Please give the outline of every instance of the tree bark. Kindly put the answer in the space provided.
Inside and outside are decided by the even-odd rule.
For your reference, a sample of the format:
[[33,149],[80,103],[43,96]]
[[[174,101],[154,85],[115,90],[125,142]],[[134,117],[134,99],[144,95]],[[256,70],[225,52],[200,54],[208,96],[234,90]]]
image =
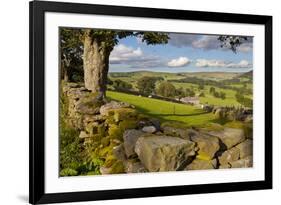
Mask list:
[[64,81],[67,82],[69,81],[69,78],[67,68],[65,66],[64,73]]
[[109,57],[110,53],[109,49],[103,47],[103,43],[97,39],[91,37],[90,33],[90,29],[85,32],[84,47],[83,61],[84,75],[85,87],[93,92],[99,93],[98,94],[98,96],[103,99],[106,95],[106,89],[107,77],[109,65]]
[[62,79],[66,82],[70,81],[69,80],[68,71],[67,73],[67,68],[64,63],[63,61],[61,64],[61,79]]

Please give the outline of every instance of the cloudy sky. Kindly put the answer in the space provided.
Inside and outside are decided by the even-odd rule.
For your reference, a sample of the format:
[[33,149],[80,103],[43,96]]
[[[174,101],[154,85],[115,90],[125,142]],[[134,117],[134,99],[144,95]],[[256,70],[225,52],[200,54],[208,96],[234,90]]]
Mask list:
[[237,53],[233,53],[230,49],[220,47],[220,43],[218,40],[218,36],[212,35],[184,34],[177,34],[173,33],[168,35],[170,38],[168,44],[162,45],[147,45],[138,38],[136,37],[130,37],[120,40],[118,45],[115,47],[110,56],[110,61],[109,72],[126,72],[143,70],[169,72],[196,72],[209,71],[246,72],[252,69],[252,51],[253,43],[252,38],[248,38],[248,41],[244,42],[237,50]]

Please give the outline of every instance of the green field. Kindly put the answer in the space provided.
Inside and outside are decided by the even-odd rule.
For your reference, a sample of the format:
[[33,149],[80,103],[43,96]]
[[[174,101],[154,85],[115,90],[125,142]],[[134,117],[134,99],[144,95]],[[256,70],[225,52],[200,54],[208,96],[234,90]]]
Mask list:
[[[240,75],[244,75],[240,73],[222,72],[208,72],[186,73],[170,73],[160,72],[138,71],[140,72],[120,73],[111,73],[110,76],[111,79],[114,80],[120,79],[129,83],[133,86],[133,91],[138,91],[136,84],[138,79],[144,76],[157,77],[161,77],[166,80],[176,80],[183,79],[187,77],[194,77],[202,79],[219,81],[222,80],[227,80],[235,78],[240,78],[241,82],[229,84],[227,85],[238,88],[242,88],[244,85],[243,80],[244,82],[246,78]],[[209,104],[219,106],[241,106],[241,104],[237,102],[235,95],[236,91],[232,89],[223,89],[215,86],[211,86],[205,85],[203,90],[198,90],[198,84],[193,83],[173,82],[171,83],[177,88],[181,88],[185,89],[189,88],[193,90],[197,96],[204,91],[205,97],[199,97],[201,104]],[[218,92],[223,92],[227,95],[225,99],[217,98],[209,93],[210,87],[214,87]],[[247,83],[247,88],[252,89],[252,83]],[[252,98],[252,95],[245,95],[245,97]],[[156,88],[160,84],[159,80],[156,84]],[[109,88],[113,88],[109,86]]]
[[[193,87],[197,95],[198,94],[201,92],[204,92],[205,96],[206,97],[200,97],[200,103],[205,104],[209,104],[221,106],[240,106],[240,103],[237,102],[235,97],[236,91],[228,89],[222,89],[215,86],[204,86],[204,90],[198,90],[198,85],[190,83],[173,83],[176,88],[182,87],[184,89]],[[224,92],[226,95],[226,99],[215,98],[214,96],[209,93],[210,87],[214,87],[218,92]]]
[[182,122],[189,126],[197,125],[201,125],[205,124],[209,122],[215,122],[213,113],[206,113],[201,109],[194,106],[184,104],[180,104],[161,100],[144,97],[141,97],[113,91],[107,91],[107,96],[111,99],[119,101],[126,102],[135,106],[138,111],[146,115],[160,119],[162,121],[175,121]]

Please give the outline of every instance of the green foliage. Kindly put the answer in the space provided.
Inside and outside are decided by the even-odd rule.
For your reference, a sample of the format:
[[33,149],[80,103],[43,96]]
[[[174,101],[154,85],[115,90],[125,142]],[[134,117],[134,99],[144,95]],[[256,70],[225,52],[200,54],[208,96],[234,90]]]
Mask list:
[[66,169],[62,169],[60,172],[60,175],[61,177],[66,176],[77,176],[78,174],[79,173],[75,170],[70,168],[64,168]]
[[195,91],[194,93],[193,89],[189,88],[186,88],[186,94],[184,94],[188,97],[194,97],[195,95]]
[[203,92],[202,91],[199,95],[199,97],[205,97],[205,93]]
[[169,37],[167,33],[157,32],[137,32],[135,35],[140,37],[142,40],[142,42],[146,42],[147,45],[164,44],[167,44],[169,39]]
[[[100,174],[99,171],[100,166],[103,164],[103,160],[96,155],[94,151],[98,145],[94,144],[91,144],[87,146],[83,146],[83,141],[79,137],[80,132],[72,127],[67,123],[68,115],[68,102],[67,97],[62,94],[60,96],[60,125],[59,130],[60,152],[60,176],[68,176],[85,175],[91,173]],[[98,127],[97,130],[99,138],[101,138],[105,131],[103,127]]]
[[175,94],[179,99],[185,97],[185,92],[183,88],[181,87],[175,90]]
[[63,78],[66,80],[74,81],[75,82],[79,82],[83,81],[83,58],[82,60],[83,49],[82,45],[83,43],[81,40],[81,36],[83,32],[81,29],[65,28],[60,28],[60,40],[61,70],[61,78]]
[[174,97],[176,94],[176,90],[175,86],[171,83],[167,81],[163,81],[165,82],[161,82],[157,90],[157,94],[165,97]]
[[81,154],[83,150],[82,144],[78,136],[79,136],[79,132],[76,130],[72,128],[65,126],[65,124],[61,123],[60,130],[60,168],[61,170],[66,169],[72,169],[77,171],[80,165],[83,161]]
[[220,98],[224,100],[226,98],[226,94],[225,93],[221,91],[220,94]]
[[244,95],[238,92],[237,92],[235,96],[237,101],[241,104],[246,107],[252,108],[253,106],[253,100],[244,96]]
[[217,90],[213,87],[210,87],[209,93],[213,95],[216,91]]
[[151,93],[153,92],[155,88],[155,84],[157,80],[156,78],[152,77],[145,76],[138,79],[137,83],[137,87],[140,93],[147,95],[153,94]]
[[126,91],[132,89],[132,85],[129,83],[125,81],[123,81],[119,79],[115,80],[114,80],[112,84],[112,86],[113,86],[115,90],[120,91]]
[[198,86],[199,91],[200,90],[204,90],[204,83],[200,83]]

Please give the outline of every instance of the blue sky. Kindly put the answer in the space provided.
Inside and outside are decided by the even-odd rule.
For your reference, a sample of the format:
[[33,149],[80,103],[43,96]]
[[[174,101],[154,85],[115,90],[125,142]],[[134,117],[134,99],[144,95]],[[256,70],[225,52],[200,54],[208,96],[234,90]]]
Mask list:
[[180,72],[206,72],[210,71],[233,72],[246,72],[253,69],[252,67],[253,49],[253,41],[252,37],[248,37],[248,40],[242,43],[238,48],[236,53],[232,52],[229,48],[221,48],[218,40],[218,36],[212,35],[186,34],[178,34],[173,33],[169,34],[170,38],[168,44],[160,45],[147,45],[141,41],[141,38],[135,37],[130,37],[119,40],[119,44],[116,45],[110,56],[109,72],[128,72],[144,70],[163,72],[171,72],[175,73]]

